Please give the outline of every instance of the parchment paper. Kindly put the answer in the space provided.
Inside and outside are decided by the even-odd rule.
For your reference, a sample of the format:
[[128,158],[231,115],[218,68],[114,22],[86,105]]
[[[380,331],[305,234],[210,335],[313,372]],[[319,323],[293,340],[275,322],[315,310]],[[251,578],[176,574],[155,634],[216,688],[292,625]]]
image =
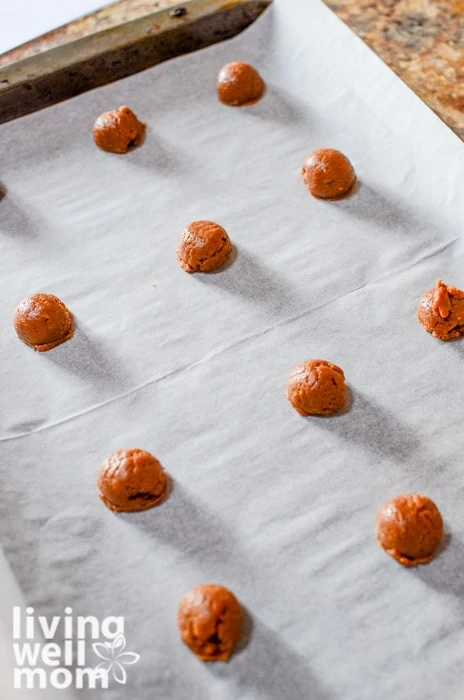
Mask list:
[[[419,296],[439,278],[463,287],[463,145],[324,5],[315,1],[277,0],[254,26],[232,41],[174,61],[1,127],[1,178],[7,191],[1,202],[2,454],[1,532],[4,550],[28,604],[45,616],[59,615],[68,604],[81,615],[125,615],[127,648],[142,655],[139,663],[128,668],[128,685],[78,695],[85,698],[271,700],[461,699],[464,679],[464,563],[462,342],[441,343],[424,332],[414,316]],[[230,587],[248,610],[246,645],[228,664],[201,664],[178,640],[175,609],[187,589],[208,580]],[[449,535],[447,547],[430,566],[404,570],[380,549],[374,538],[374,515],[386,499],[407,491],[427,493],[441,508]],[[100,503],[94,484],[100,464],[113,449],[140,446],[158,455],[174,482],[168,502],[146,513],[115,516]],[[343,366],[352,394],[351,410],[330,418],[302,419],[287,404],[284,389],[287,375],[299,360],[323,357]],[[12,327],[13,309],[23,297],[40,290],[59,295],[74,313],[79,327],[73,340],[49,353],[36,354],[17,340]],[[174,251],[184,224],[201,217],[216,220],[227,229],[238,253],[235,262],[222,272],[207,276],[185,274],[177,265]],[[311,199],[298,174],[306,153],[319,146],[337,147],[350,157],[359,177],[358,191],[345,201],[327,202]],[[149,124],[145,144],[123,158],[96,150],[90,129],[97,114],[126,103]],[[266,98],[249,109],[228,108],[216,102],[215,75],[230,60],[247,60],[259,69],[267,83]]]

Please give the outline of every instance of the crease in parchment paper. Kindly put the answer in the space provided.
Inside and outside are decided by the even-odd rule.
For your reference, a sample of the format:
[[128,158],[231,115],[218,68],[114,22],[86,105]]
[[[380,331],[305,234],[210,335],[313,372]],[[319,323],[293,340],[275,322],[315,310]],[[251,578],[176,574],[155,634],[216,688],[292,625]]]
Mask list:
[[66,417],[56,422],[41,426],[34,430],[11,436],[0,438],[0,443],[8,441],[17,440],[30,434],[43,432],[63,423],[68,422],[79,416],[95,412],[120,399],[138,392],[140,390],[164,380],[175,374],[185,372],[194,367],[210,360],[211,358],[226,352],[241,344],[249,342],[256,338],[267,334],[278,326],[284,326],[302,318],[313,312],[336,303],[342,298],[346,298],[382,281],[400,274],[428,259],[432,258],[451,247],[460,238],[456,237],[417,259],[398,268],[377,279],[370,280],[366,283],[347,292],[343,296],[331,299],[317,306],[309,308],[294,316],[283,320],[254,334],[239,339],[228,346],[219,348],[213,352],[195,361],[161,376],[150,379],[138,385],[99,404],[92,405],[82,411]]

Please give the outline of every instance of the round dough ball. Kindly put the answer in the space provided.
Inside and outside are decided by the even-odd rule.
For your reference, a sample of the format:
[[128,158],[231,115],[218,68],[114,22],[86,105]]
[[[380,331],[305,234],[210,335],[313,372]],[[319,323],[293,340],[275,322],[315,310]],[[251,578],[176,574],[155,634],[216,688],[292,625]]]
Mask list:
[[222,103],[233,106],[251,104],[259,100],[263,94],[264,90],[264,82],[254,67],[246,63],[240,62],[233,62],[224,66],[218,74],[217,85],[218,98]]
[[96,145],[104,151],[121,154],[126,152],[132,147],[139,145],[145,132],[146,125],[138,120],[135,114],[126,106],[122,106],[118,109],[106,112],[100,115],[96,120],[93,127],[93,135]]
[[346,389],[343,369],[325,360],[313,359],[298,364],[290,375],[286,388],[286,395],[291,404],[300,415],[329,415],[344,408],[346,397]]
[[353,187],[356,180],[356,176],[353,168],[347,157],[337,150],[321,148],[311,153],[307,158],[303,165],[301,172],[303,179],[311,194],[315,197],[325,199],[337,199],[347,194]]
[[183,232],[181,240],[176,252],[180,266],[189,273],[198,272],[211,272],[221,267],[227,260],[232,250],[232,246],[228,235],[224,228],[218,224],[211,221],[200,220],[188,224]]
[[232,653],[241,636],[243,616],[241,606],[235,597],[227,588],[213,584],[203,584],[192,589],[184,595],[180,602],[178,610],[178,624],[182,640],[194,653],[201,661],[227,661]]
[[116,512],[125,512],[146,510],[158,504],[165,498],[168,488],[168,478],[166,473],[158,460],[148,452],[140,449],[124,449],[112,453],[101,466],[97,481],[100,498],[107,507]]
[[396,497],[386,502],[376,516],[376,536],[379,543],[387,553],[404,566],[409,567],[427,563],[432,559],[443,537],[443,523],[441,515],[436,505],[428,497],[417,494],[404,494]]
[[51,294],[38,293],[28,297],[19,304],[14,315],[14,325],[17,335],[23,342],[39,352],[44,352],[52,349],[70,339],[73,334],[73,318],[71,312],[60,299]]
[[459,337],[464,334],[464,292],[455,287],[447,286],[440,278],[433,288],[424,293],[419,303],[417,314],[418,319],[425,329],[435,337],[442,340],[448,340]]

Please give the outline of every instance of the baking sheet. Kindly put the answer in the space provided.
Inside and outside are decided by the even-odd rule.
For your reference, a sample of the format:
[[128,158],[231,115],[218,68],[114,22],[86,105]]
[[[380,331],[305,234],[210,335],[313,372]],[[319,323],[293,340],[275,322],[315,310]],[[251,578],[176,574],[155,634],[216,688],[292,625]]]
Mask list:
[[[461,698],[464,678],[464,527],[462,471],[464,393],[460,384],[463,343],[442,344],[424,332],[415,319],[417,300],[439,278],[462,287],[463,145],[321,2],[276,0],[270,10],[241,36],[1,127],[1,178],[7,192],[0,203],[2,236],[0,321],[2,329],[1,528],[4,550],[28,604],[47,616],[59,615],[68,604],[82,615],[124,615],[127,647],[142,658],[128,670],[127,685],[78,693],[84,698],[258,699]],[[188,588],[208,580],[233,589],[248,611],[246,647],[227,664],[202,664],[179,642],[175,619],[178,600]],[[373,519],[383,501],[405,491],[424,492],[435,500],[444,515],[450,543],[433,563],[417,570],[403,570],[375,543]],[[100,463],[112,450],[138,445],[156,454],[174,479],[168,502],[146,513],[115,516],[96,497],[95,480]],[[343,366],[351,391],[351,410],[330,418],[301,419],[287,403],[284,390],[287,374],[300,360],[320,356]],[[74,340],[49,353],[37,355],[17,341],[10,321],[19,299],[38,290],[58,294],[74,312],[78,327]],[[236,262],[217,275],[187,275],[176,265],[175,248],[184,224],[199,217],[216,220],[226,227],[237,250]],[[309,197],[298,172],[306,153],[319,146],[337,147],[350,157],[360,178],[357,193],[344,201],[327,203]],[[144,145],[123,158],[95,150],[90,134],[95,115],[126,102],[149,125]],[[215,75],[230,60],[246,60],[260,69],[268,87],[265,99],[249,109],[230,109],[216,102]]]

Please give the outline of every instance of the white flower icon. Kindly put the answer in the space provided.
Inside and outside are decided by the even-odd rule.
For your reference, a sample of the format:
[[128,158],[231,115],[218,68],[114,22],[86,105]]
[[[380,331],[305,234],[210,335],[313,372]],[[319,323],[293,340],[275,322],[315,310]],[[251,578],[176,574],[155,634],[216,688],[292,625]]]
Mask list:
[[123,665],[131,665],[137,663],[140,658],[139,654],[131,652],[125,652],[126,640],[124,634],[119,634],[112,643],[108,642],[102,643],[97,642],[92,644],[93,650],[98,657],[104,660],[103,662],[98,664],[95,670],[102,669],[109,673],[111,670],[116,683],[125,684],[127,680],[127,673]]

